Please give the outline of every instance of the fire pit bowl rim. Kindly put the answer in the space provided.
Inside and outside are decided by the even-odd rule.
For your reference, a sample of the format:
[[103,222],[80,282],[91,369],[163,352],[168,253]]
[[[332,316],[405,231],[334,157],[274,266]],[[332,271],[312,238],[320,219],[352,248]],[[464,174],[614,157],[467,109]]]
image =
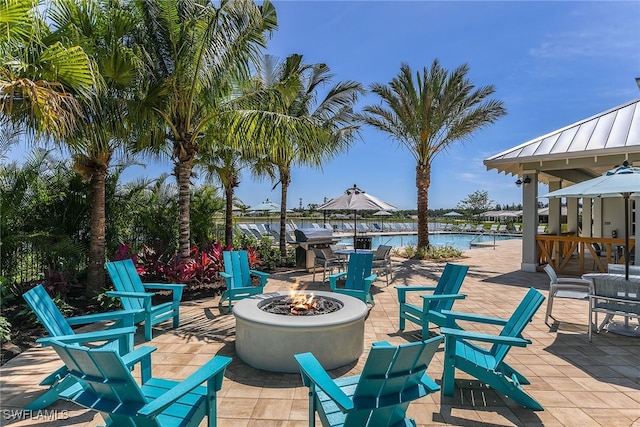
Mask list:
[[319,297],[336,300],[342,304],[341,309],[330,313],[314,315],[286,315],[270,313],[259,308],[273,298],[280,298],[289,295],[289,291],[278,291],[251,296],[236,303],[233,312],[234,316],[248,322],[268,325],[273,327],[302,328],[320,325],[328,326],[346,324],[358,321],[364,317],[368,310],[367,305],[358,299],[347,295],[323,291],[298,291],[307,294],[313,294]]

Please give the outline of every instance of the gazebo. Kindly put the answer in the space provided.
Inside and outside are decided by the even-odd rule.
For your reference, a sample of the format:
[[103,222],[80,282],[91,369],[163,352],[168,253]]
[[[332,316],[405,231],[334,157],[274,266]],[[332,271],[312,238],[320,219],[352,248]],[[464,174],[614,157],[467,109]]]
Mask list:
[[[619,165],[626,160],[633,165],[640,165],[640,99],[637,99],[531,140],[484,160],[487,169],[517,176],[516,184],[522,186],[523,204],[523,244],[521,270],[534,272],[540,264],[549,262],[561,270],[566,265],[571,254],[577,250],[581,256],[580,271],[584,270],[584,251],[593,251],[592,242],[598,242],[606,248],[606,261],[611,261],[614,247],[624,242],[618,235],[624,228],[624,206],[622,198],[600,199],[582,199],[582,224],[579,230],[579,198],[566,198],[568,232],[561,233],[561,199],[549,199],[549,219],[546,236],[538,235],[538,183],[545,183],[553,191],[596,177]],[[640,229],[634,225],[640,224],[640,209],[635,209],[634,199],[631,205],[630,226],[635,241],[640,233]],[[640,250],[636,247],[635,252],[639,255]]]

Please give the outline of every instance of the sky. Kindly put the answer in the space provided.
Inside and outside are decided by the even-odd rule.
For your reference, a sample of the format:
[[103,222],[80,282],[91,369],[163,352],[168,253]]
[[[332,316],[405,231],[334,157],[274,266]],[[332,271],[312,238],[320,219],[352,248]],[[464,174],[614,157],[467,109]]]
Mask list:
[[[433,161],[428,208],[454,208],[469,195],[479,190],[487,191],[490,199],[503,206],[522,203],[522,191],[514,184],[516,177],[486,170],[483,160],[517,145],[640,97],[640,90],[635,80],[640,74],[640,1],[279,1],[273,1],[277,11],[279,28],[270,39],[266,52],[282,59],[294,53],[302,54],[305,63],[326,63],[334,75],[334,81],[355,80],[369,88],[372,83],[387,83],[398,74],[402,63],[407,63],[415,73],[432,64],[436,58],[445,69],[452,70],[466,63],[469,67],[468,79],[477,86],[495,85],[494,98],[503,102],[508,114],[486,128],[475,133],[465,142],[455,142]],[[327,162],[322,169],[294,168],[286,206],[292,208],[303,207],[336,197],[354,185],[401,209],[415,209],[417,204],[415,181],[415,160],[411,152],[379,131],[364,126],[348,152]],[[247,205],[254,205],[266,199],[280,203],[280,186],[245,175],[235,195]],[[152,178],[171,169],[169,162],[126,169],[124,180],[140,176]],[[355,109],[380,102],[376,95],[369,93],[360,100]],[[546,193],[546,186],[541,186],[540,194]]]

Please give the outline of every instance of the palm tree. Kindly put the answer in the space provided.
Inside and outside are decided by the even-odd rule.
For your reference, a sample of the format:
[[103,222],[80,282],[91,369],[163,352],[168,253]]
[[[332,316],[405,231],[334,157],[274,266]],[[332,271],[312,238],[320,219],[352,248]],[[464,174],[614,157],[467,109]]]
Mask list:
[[127,117],[127,103],[135,86],[139,80],[139,63],[136,58],[134,47],[127,46],[129,36],[135,27],[135,22],[130,12],[116,2],[109,3],[96,0],[79,2],[69,0],[56,2],[50,10],[50,18],[57,28],[56,37],[75,40],[87,51],[92,52],[99,83],[89,98],[82,98],[83,115],[77,122],[76,130],[68,134],[64,141],[74,160],[74,168],[91,186],[91,210],[90,241],[87,274],[87,295],[92,296],[102,292],[105,286],[106,210],[106,183],[111,161],[116,152],[124,152],[129,129],[125,124]]
[[70,46],[63,42],[51,37],[51,31],[46,21],[40,14],[37,0],[0,0],[0,7],[0,74],[0,123],[10,121],[24,125],[35,132],[61,139],[75,128],[76,119],[81,115],[80,105],[74,94],[87,95],[95,83],[91,62],[82,48],[78,45]]
[[330,83],[333,77],[328,66],[324,64],[304,65],[302,55],[292,54],[281,64],[272,57],[267,56],[254,82],[255,88],[264,93],[277,92],[279,96],[269,96],[261,98],[273,101],[256,107],[262,110],[263,116],[252,130],[246,129],[245,133],[250,142],[248,146],[258,158],[262,158],[272,166],[262,171],[278,179],[274,186],[281,185],[280,239],[279,246],[282,259],[286,257],[286,226],[287,194],[291,179],[292,167],[303,165],[320,168],[324,161],[346,150],[353,141],[358,131],[358,126],[354,125],[354,115],[352,109],[358,98],[364,91],[360,83],[350,81],[340,82],[331,87],[323,98],[318,101],[318,90]]
[[386,133],[409,150],[416,160],[416,184],[418,195],[418,250],[429,248],[428,227],[428,191],[431,181],[431,166],[435,157],[454,142],[468,140],[474,132],[491,124],[506,113],[501,101],[487,98],[495,92],[494,86],[487,86],[476,89],[466,76],[469,70],[466,64],[459,67],[449,74],[435,59],[430,68],[424,67],[422,74],[416,72],[416,81],[413,80],[413,74],[408,64],[402,64],[400,72],[388,85],[376,83],[371,86],[371,91],[379,96],[386,106],[372,105],[365,107],[364,122]]
[[266,44],[266,33],[276,28],[275,10],[269,1],[264,1],[260,7],[250,0],[222,0],[219,4],[205,0],[189,0],[167,1],[152,0],[132,2],[142,23],[137,40],[143,51],[141,55],[149,72],[138,107],[138,143],[140,147],[154,149],[159,152],[168,149],[175,164],[174,172],[179,187],[179,251],[181,257],[188,258],[190,250],[190,188],[193,168],[200,151],[213,141],[203,137],[208,127],[218,119],[220,104],[229,92],[229,81],[240,76],[248,76],[250,65]]

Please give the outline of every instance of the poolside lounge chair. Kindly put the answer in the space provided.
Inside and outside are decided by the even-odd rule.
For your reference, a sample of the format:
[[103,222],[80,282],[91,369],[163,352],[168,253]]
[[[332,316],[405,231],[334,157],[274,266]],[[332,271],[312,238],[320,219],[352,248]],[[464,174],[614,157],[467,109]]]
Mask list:
[[547,301],[547,305],[545,319],[545,323],[548,324],[548,318],[551,317],[554,298],[568,298],[582,300],[588,300],[591,289],[591,281],[574,277],[570,278],[559,278],[553,268],[550,264],[546,264],[543,268],[550,280],[549,291],[549,296]]
[[500,233],[506,233],[508,232],[506,224],[501,224],[498,229],[497,232]]
[[386,342],[374,342],[360,375],[332,379],[311,352],[294,355],[300,367],[303,384],[309,388],[309,426],[315,426],[316,411],[323,426],[363,427],[390,426],[415,426],[415,420],[406,417],[406,411],[410,402],[434,392],[440,388],[426,372],[427,368],[443,337],[439,336],[426,341],[394,346]]
[[[90,349],[85,347],[73,346],[51,339],[49,343],[64,362],[70,373],[76,379],[77,385],[63,392],[62,397],[83,407],[98,411],[108,426],[199,426],[206,415],[209,426],[216,426],[217,392],[221,389],[226,367],[232,360],[228,357],[216,355],[184,380],[172,380],[152,377],[151,353],[157,348],[148,346],[143,346],[123,357],[111,349]],[[141,384],[138,384],[131,371],[140,362]]]
[[475,231],[479,233],[485,232],[484,231],[484,225],[482,224],[478,224]]
[[496,233],[498,230],[498,224],[492,224],[489,230],[489,232],[494,233]]
[[[507,364],[504,360],[512,346],[524,347],[532,341],[522,338],[522,332],[544,300],[544,295],[531,287],[510,318],[506,320],[492,317],[448,311],[442,311],[447,319],[447,327],[443,327],[440,331],[445,337],[445,346],[442,394],[446,396],[453,396],[455,387],[455,369],[459,369],[527,408],[535,410],[543,410],[542,405],[523,391],[522,385],[530,384],[526,377]],[[461,328],[456,322],[457,320],[496,325],[503,325],[502,331],[498,334],[494,335],[477,332],[476,328],[468,331]],[[472,341],[492,344],[490,349],[472,343]]]

